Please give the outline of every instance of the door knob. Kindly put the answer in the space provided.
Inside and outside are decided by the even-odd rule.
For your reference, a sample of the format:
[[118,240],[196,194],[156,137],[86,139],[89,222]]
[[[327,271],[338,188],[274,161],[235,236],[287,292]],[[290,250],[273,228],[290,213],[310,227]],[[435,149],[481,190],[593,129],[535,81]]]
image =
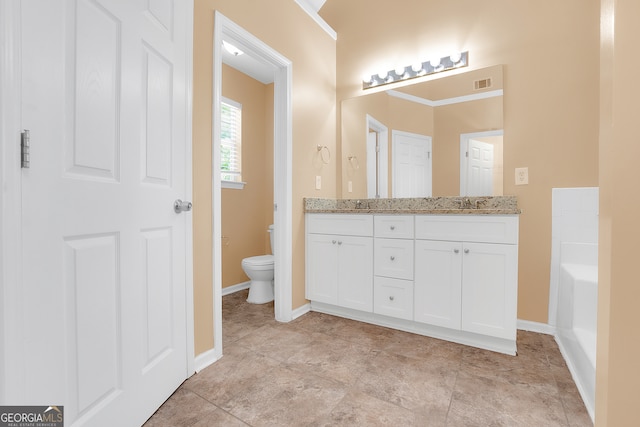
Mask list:
[[174,211],[179,214],[178,213],[191,211],[192,207],[192,203],[187,201],[182,201],[181,199],[177,199],[174,203]]

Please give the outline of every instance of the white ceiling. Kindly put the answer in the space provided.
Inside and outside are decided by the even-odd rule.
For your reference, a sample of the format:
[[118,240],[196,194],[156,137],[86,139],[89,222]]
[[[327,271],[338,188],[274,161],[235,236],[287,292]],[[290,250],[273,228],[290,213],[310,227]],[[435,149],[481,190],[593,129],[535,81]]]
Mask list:
[[[241,55],[235,56],[223,48],[222,51],[222,62],[251,77],[265,84],[273,83],[274,79],[274,70],[272,66],[260,61],[249,53],[245,53]],[[324,4],[326,0],[296,0],[300,3],[305,3],[317,12]],[[242,46],[238,43],[231,39],[225,37],[225,40],[243,50]]]
[[[228,52],[226,49],[222,48],[222,62],[255,79],[265,84],[269,84],[274,82],[274,71],[273,67],[265,63],[260,62],[259,60],[248,53],[236,56]],[[225,41],[226,41],[236,46],[242,50],[242,47],[236,42],[225,37]]]

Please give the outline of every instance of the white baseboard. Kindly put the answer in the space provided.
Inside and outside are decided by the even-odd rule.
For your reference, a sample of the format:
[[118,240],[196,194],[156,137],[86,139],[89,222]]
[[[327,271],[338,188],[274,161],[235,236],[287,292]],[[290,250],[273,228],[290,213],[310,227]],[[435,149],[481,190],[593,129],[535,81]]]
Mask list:
[[517,322],[517,329],[527,331],[556,336],[556,330],[553,326],[543,323],[536,322],[518,319]]
[[246,282],[239,283],[234,285],[222,288],[222,296],[225,296],[240,291],[247,289],[250,287],[250,281],[246,281]]
[[299,317],[311,311],[311,305],[312,304],[308,303],[292,311],[292,320],[294,320]]
[[197,373],[219,360],[223,356],[216,350],[218,349],[214,348],[202,353],[195,357],[195,369],[196,373]]

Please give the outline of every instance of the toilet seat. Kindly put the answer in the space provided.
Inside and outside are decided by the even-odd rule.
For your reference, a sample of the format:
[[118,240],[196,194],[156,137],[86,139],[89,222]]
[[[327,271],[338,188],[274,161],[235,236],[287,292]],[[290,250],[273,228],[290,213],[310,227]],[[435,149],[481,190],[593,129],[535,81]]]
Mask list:
[[261,255],[259,256],[255,256],[246,258],[241,261],[246,265],[257,266],[268,266],[274,264],[274,255]]

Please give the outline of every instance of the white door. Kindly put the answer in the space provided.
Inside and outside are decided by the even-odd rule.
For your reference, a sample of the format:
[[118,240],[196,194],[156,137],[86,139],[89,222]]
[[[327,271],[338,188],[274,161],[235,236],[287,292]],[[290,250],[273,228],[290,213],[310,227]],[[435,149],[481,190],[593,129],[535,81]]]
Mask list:
[[467,196],[488,196],[493,195],[493,176],[494,154],[494,148],[492,144],[475,139],[469,139],[468,144],[468,157],[467,188]]
[[431,197],[432,193],[432,142],[431,137],[423,135],[399,131],[392,132],[393,194],[393,198],[418,197]]
[[15,387],[16,398],[25,404],[64,405],[66,425],[141,425],[187,376],[186,271],[186,236],[190,229],[189,213],[175,214],[173,200],[187,198],[187,180],[191,173],[188,159],[186,62],[190,27],[187,2],[166,0],[133,1],[127,0],[24,0],[22,5],[22,126],[31,132],[31,165],[22,174],[22,235],[23,317],[19,320],[24,336],[23,357],[24,379]]

